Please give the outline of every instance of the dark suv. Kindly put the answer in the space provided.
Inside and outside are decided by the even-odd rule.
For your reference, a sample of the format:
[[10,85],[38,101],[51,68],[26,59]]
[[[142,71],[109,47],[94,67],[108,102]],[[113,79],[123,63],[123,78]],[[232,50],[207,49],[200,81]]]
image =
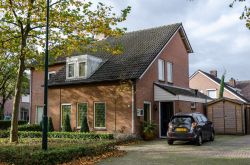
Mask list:
[[167,136],[168,144],[171,145],[176,141],[178,140],[185,141],[192,141],[196,143],[197,145],[201,145],[203,141],[213,141],[215,137],[214,129],[213,126],[212,122],[207,120],[207,119],[203,114],[199,113],[180,113],[176,114],[172,117],[168,127]]

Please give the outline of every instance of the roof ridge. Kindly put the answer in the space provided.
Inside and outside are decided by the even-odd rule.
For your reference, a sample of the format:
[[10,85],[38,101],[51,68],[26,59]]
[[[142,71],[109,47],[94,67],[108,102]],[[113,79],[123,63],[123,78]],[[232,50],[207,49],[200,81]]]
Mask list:
[[179,23],[175,23],[167,25],[165,25],[154,27],[148,28],[137,30],[136,30],[125,32],[125,34],[134,33],[145,31],[157,29],[161,29],[160,28],[172,26],[179,25],[179,26],[183,24],[181,22]]

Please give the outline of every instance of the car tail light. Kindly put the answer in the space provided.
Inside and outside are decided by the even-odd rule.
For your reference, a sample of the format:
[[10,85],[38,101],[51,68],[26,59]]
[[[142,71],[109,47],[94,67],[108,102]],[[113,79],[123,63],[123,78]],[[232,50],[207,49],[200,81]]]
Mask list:
[[173,126],[171,123],[169,123],[168,128],[169,132],[172,132]]

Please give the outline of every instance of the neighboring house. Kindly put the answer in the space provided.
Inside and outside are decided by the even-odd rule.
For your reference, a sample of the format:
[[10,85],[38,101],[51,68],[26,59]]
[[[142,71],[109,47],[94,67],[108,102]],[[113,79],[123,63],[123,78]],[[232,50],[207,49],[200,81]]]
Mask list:
[[[22,95],[20,102],[19,115],[18,119],[21,120],[29,121],[29,115],[30,103],[29,99],[30,97],[29,93],[24,94],[26,95]],[[13,99],[10,99],[5,102],[4,111],[4,118],[10,120],[12,115],[13,107]]]
[[[201,70],[197,70],[190,78],[189,85],[190,83],[190,88],[197,89],[202,93],[203,93],[214,99],[217,99],[219,95],[220,86],[221,80],[217,76],[217,71],[215,70],[210,71],[210,73],[205,72]],[[241,101],[245,103],[249,102],[250,96],[249,91],[250,93],[250,81],[235,81],[232,77],[229,82],[225,83],[224,92],[224,97]]]
[[[166,136],[167,127],[171,116],[175,113],[179,112],[204,111],[204,103],[211,99],[197,91],[189,88],[189,53],[193,52],[183,27],[181,23],[171,25],[131,32],[125,34],[119,38],[115,39],[107,39],[106,41],[111,43],[120,44],[124,50],[121,55],[113,55],[101,52],[93,54],[89,53],[78,53],[65,59],[62,59],[49,67],[48,115],[52,118],[55,129],[60,130],[65,118],[66,114],[70,114],[71,124],[72,128],[76,130],[80,128],[82,116],[87,115],[88,122],[89,126],[92,131],[119,132],[141,134],[141,122],[153,122],[158,125],[157,129],[160,137]],[[38,123],[42,120],[43,100],[43,88],[44,72],[33,68],[31,72],[31,123]]]

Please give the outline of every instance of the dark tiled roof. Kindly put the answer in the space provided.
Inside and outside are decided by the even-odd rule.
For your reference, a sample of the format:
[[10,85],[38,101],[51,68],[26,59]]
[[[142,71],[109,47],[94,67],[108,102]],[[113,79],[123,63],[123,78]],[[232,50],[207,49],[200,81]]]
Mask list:
[[[241,94],[236,91],[233,87],[226,83],[225,82],[224,88],[225,88],[236,95],[240,98],[246,101],[247,102],[249,102],[249,100]],[[212,75],[208,73],[201,70],[198,70],[201,72],[211,79],[218,83],[219,85],[221,83],[221,79],[219,79],[219,78]]]
[[114,39],[107,39],[108,42],[122,45],[123,51],[121,55],[113,55],[101,52],[95,54],[94,56],[101,58],[105,61],[95,73],[87,79],[71,80],[72,81],[66,80],[66,67],[64,66],[52,79],[49,83],[49,86],[74,84],[95,82],[108,81],[120,80],[129,79],[136,79],[140,77],[157,55],[165,45],[182,25],[179,23],[160,27],[126,33],[122,37]]
[[241,94],[246,98],[248,99],[246,100],[250,100],[250,80],[246,80],[248,81],[236,81],[236,88],[240,89],[241,90]]
[[212,100],[211,98],[205,95],[198,91],[197,92],[197,96],[196,93],[195,89],[187,88],[182,88],[168,85],[164,84],[161,84],[155,83],[155,85],[165,90],[174,95],[182,95],[192,97],[194,97],[206,99],[210,99]]

